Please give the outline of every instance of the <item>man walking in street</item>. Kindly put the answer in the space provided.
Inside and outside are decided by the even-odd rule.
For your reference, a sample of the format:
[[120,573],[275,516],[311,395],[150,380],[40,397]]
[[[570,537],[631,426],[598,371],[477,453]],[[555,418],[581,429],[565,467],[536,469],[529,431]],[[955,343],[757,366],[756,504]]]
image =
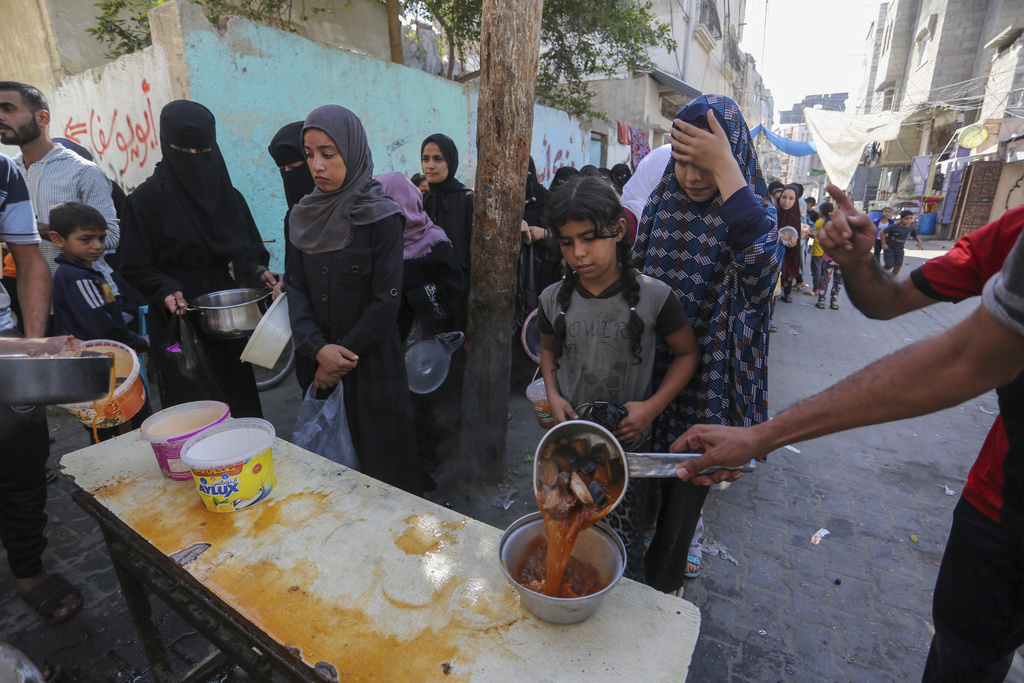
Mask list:
[[829,188],[841,203],[831,225],[821,233],[825,247],[845,269],[851,301],[872,318],[890,318],[941,300],[957,301],[983,292],[984,305],[951,330],[878,361],[822,393],[747,431],[703,426],[691,430],[673,444],[673,451],[700,450],[706,454],[680,469],[680,476],[701,483],[735,477],[727,474],[697,475],[706,466],[745,462],[752,452],[760,456],[782,445],[851,428],[924,414],[949,407],[997,386],[1000,412],[975,462],[956,510],[934,593],[933,612],[935,631],[924,675],[926,681],[1002,681],[1010,667],[1015,649],[1024,644],[1024,373],[1024,241],[1020,236],[1024,222],[1024,206],[1010,211],[998,220],[964,238],[948,253],[913,271],[910,280],[897,281],[880,270],[870,255],[873,227],[836,188]]
[[[111,194],[111,185],[98,166],[52,141],[48,131],[50,120],[49,105],[40,91],[31,85],[12,81],[0,82],[0,143],[20,146],[21,153],[13,159],[26,178],[42,241],[39,247],[52,273],[56,270],[55,257],[61,253],[48,239],[49,208],[62,202],[81,202],[96,208],[104,217],[108,224],[107,250],[115,249],[119,241],[119,225]],[[116,296],[119,292],[112,276],[112,270],[102,257],[93,265],[102,274]]]

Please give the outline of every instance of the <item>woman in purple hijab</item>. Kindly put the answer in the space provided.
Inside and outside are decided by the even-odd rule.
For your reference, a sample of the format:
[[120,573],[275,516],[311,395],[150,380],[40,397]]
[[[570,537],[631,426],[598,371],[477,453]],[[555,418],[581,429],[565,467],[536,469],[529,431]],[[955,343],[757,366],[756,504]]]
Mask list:
[[[403,173],[393,172],[376,176],[387,194],[397,202],[405,216],[404,245],[403,253],[404,267],[402,302],[398,318],[400,334],[404,340],[417,320],[422,339],[430,339],[439,333],[454,331],[456,315],[464,289],[463,271],[457,263],[451,242],[443,230],[432,222],[423,207],[423,195]],[[412,394],[411,399],[421,460],[428,470],[443,459],[440,453],[451,450],[455,445],[459,427],[461,405],[455,385],[456,379],[451,374],[439,388],[428,394]],[[424,481],[429,492],[435,484],[428,474]]]

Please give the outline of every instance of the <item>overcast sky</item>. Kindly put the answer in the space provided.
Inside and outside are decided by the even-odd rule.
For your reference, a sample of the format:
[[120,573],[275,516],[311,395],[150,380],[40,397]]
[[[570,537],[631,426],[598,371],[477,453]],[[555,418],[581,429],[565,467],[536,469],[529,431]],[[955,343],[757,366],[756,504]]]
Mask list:
[[774,98],[777,125],[779,111],[790,109],[807,95],[848,91],[847,111],[855,111],[853,100],[864,74],[864,55],[868,31],[878,14],[879,2],[865,2],[861,0],[767,0],[751,0],[747,3],[743,38],[739,47],[754,57],[759,72]]

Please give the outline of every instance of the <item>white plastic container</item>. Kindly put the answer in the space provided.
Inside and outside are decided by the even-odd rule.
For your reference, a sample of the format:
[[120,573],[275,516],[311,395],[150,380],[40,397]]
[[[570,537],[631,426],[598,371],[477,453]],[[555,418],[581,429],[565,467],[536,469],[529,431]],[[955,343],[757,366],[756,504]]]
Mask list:
[[253,333],[250,337],[241,355],[241,360],[270,369],[274,367],[292,335],[286,294],[283,294],[274,301],[258,323]]

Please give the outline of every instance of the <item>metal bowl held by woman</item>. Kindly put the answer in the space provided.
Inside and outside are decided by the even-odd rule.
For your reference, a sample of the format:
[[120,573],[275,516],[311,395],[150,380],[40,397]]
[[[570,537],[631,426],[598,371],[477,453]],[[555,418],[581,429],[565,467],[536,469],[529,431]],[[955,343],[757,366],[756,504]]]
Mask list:
[[200,328],[207,334],[213,337],[223,339],[236,339],[248,337],[255,330],[268,306],[267,301],[271,295],[268,291],[252,288],[245,288],[214,292],[196,297],[187,310],[201,312]]
[[78,357],[32,357],[25,355],[0,355],[0,404],[11,405],[48,405],[101,400],[111,392],[113,358],[105,354],[85,351]]

